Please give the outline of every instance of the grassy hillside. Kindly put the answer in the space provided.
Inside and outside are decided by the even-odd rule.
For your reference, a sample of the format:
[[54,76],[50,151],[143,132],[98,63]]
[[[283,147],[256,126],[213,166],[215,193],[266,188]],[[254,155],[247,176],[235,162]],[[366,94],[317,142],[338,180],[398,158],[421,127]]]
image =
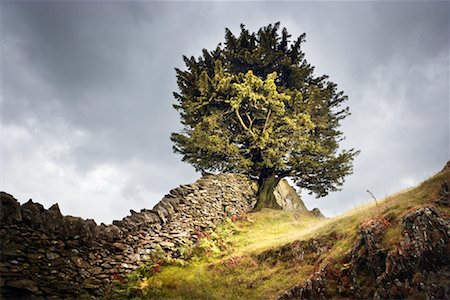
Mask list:
[[[323,266],[331,266],[338,270],[347,267],[341,263],[344,257],[348,256],[357,239],[359,225],[374,219],[380,219],[389,224],[383,238],[383,247],[388,250],[396,246],[401,238],[401,218],[404,213],[414,208],[429,204],[439,197],[440,188],[444,181],[450,181],[450,171],[448,168],[417,186],[403,191],[379,201],[377,206],[374,201],[332,219],[320,219],[294,212],[270,210],[268,209],[248,214],[239,220],[221,225],[215,231],[207,233],[196,248],[180,249],[181,259],[169,259],[161,257],[128,276],[127,280],[116,283],[114,297],[152,299],[274,299],[294,285],[303,282],[313,273]],[[450,213],[448,206],[437,206],[438,210],[447,217]]]

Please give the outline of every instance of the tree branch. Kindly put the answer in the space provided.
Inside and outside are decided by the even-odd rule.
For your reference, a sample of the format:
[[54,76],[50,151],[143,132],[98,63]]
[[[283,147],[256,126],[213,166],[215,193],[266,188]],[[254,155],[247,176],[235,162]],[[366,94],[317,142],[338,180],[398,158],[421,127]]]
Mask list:
[[246,112],[246,116],[249,121],[249,126],[248,126],[250,130],[251,130],[253,123],[254,120],[250,118],[249,114],[247,113]]
[[235,112],[237,117],[242,127],[251,134],[252,137],[254,137],[254,135],[253,131],[248,128],[242,118],[240,114],[239,113],[238,109],[236,107]]
[[287,171],[287,170],[285,171],[281,171],[278,173],[277,174],[278,176],[282,178],[294,175],[292,173],[292,171]]
[[267,113],[265,121],[261,134],[263,134],[266,129],[269,118],[271,113],[271,109],[269,109],[268,113]]

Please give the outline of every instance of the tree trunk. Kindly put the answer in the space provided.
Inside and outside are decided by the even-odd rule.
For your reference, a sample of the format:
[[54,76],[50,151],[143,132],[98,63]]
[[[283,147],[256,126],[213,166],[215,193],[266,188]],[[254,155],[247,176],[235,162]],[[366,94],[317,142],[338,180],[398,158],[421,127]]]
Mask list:
[[282,178],[278,177],[273,174],[269,176],[260,176],[258,181],[259,187],[258,194],[258,198],[257,202],[255,206],[255,210],[260,210],[263,208],[281,209],[281,207],[276,201],[274,194],[274,190]]

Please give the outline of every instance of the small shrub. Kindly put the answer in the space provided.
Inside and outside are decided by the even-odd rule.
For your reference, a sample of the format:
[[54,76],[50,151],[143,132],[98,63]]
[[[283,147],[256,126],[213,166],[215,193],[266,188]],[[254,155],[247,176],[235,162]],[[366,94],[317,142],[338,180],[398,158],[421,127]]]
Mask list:
[[232,246],[231,237],[239,231],[239,230],[235,223],[228,217],[223,224],[217,226],[215,230],[209,230],[203,233],[198,234],[199,240],[196,246],[192,250],[192,258],[197,261],[204,259],[217,258],[222,257],[230,253]]

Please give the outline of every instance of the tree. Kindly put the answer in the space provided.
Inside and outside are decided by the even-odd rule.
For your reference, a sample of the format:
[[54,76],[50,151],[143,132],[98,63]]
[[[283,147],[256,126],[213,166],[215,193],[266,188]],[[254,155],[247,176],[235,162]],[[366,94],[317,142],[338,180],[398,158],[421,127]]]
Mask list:
[[171,134],[175,152],[182,154],[183,160],[191,164],[198,170],[245,173],[259,180],[259,196],[257,207],[278,207],[271,191],[283,177],[291,177],[298,186],[306,189],[320,197],[337,190],[344,183],[344,177],[352,172],[352,161],[359,152],[352,149],[339,151],[339,143],[344,135],[339,131],[340,121],[350,114],[348,108],[341,105],[348,99],[326,75],[317,77],[313,73],[314,67],[307,63],[300,46],[305,40],[305,34],[301,35],[292,43],[285,27],[279,33],[279,23],[260,28],[257,33],[250,33],[243,24],[238,38],[226,28],[224,47],[220,44],[212,51],[204,50],[200,58],[182,56],[187,68],[183,70],[176,69],[179,92],[174,93],[177,102],[174,106],[180,113],[183,128],[181,132]]

